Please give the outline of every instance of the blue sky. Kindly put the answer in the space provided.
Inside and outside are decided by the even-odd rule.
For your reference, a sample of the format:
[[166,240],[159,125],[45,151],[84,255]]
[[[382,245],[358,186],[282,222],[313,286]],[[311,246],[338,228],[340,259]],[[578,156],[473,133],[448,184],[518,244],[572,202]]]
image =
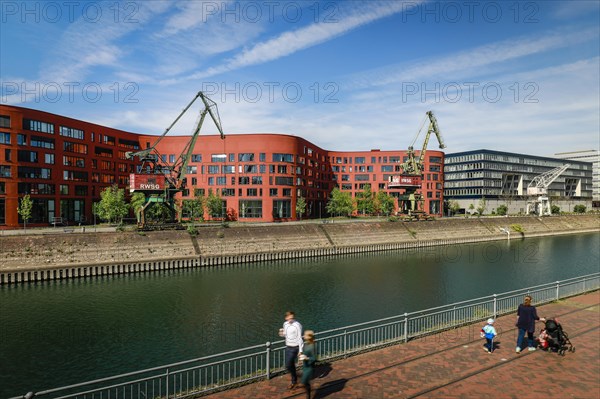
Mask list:
[[[333,150],[404,149],[411,143],[427,110],[435,111],[449,152],[484,148],[541,155],[600,147],[600,1],[322,1],[237,2],[213,1],[35,2],[4,1],[0,2],[0,103],[29,107],[139,133],[161,134],[200,89],[217,102],[225,133],[284,133],[304,137],[322,148]],[[200,110],[199,105],[176,125],[173,134],[189,134]],[[201,134],[215,134],[215,128],[207,122]]]

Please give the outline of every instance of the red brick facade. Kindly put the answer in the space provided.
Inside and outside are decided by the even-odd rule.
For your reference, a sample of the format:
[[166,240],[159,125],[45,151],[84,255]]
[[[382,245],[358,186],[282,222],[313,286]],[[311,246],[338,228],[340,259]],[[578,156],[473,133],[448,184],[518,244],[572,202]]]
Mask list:
[[[387,188],[389,177],[400,172],[399,166],[406,155],[405,151],[381,151],[341,152],[325,150],[299,137],[280,134],[230,134],[222,141],[219,136],[199,136],[188,167],[187,188],[182,199],[189,199],[197,195],[207,195],[210,190],[220,193],[230,217],[242,221],[296,220],[296,198],[303,196],[307,203],[306,217],[325,217],[328,195],[335,186],[355,196],[368,182],[374,192],[384,190],[395,196],[403,191]],[[40,111],[11,106],[0,106],[0,228],[15,228],[20,225],[17,212],[18,199],[29,193],[34,201],[34,217],[27,223],[33,225],[49,225],[55,216],[70,224],[92,221],[92,202],[97,201],[103,188],[115,183],[124,188],[129,188],[129,174],[135,171],[139,161],[126,159],[125,152],[152,145],[157,136],[135,134]],[[422,188],[425,212],[441,216],[443,200],[443,152],[428,151],[426,161]],[[166,136],[156,148],[168,163],[178,157],[189,140],[189,136]]]

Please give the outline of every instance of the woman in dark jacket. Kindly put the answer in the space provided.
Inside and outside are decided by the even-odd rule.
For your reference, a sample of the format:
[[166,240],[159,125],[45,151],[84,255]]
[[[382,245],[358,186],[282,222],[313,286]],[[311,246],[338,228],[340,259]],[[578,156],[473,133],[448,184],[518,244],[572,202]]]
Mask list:
[[523,341],[526,331],[528,336],[528,351],[535,351],[534,343],[535,321],[538,320],[545,321],[545,319],[538,317],[535,306],[531,306],[532,297],[528,295],[525,296],[523,304],[520,304],[517,311],[517,321],[516,325],[518,329],[518,333],[516,353],[520,353],[523,347]]
[[314,372],[314,368],[316,361],[316,347],[314,337],[314,332],[311,330],[306,330],[303,337],[305,341],[301,358],[303,362],[303,372],[301,381],[305,389],[306,389],[307,399],[310,399],[311,395],[311,389],[310,382],[313,377]]

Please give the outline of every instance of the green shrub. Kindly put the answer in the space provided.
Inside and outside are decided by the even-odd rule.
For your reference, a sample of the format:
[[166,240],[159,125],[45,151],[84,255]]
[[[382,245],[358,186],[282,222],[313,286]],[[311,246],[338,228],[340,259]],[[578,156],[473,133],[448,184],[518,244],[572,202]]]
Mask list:
[[524,231],[523,227],[519,224],[513,224],[509,226],[513,231],[521,233],[525,232]]
[[187,226],[187,230],[189,234],[193,237],[197,236],[198,234],[198,230],[194,224],[190,224]]
[[586,206],[584,205],[575,205],[574,210],[575,213],[585,213],[586,211]]
[[496,210],[497,215],[504,216],[508,213],[508,207],[505,205],[499,205]]

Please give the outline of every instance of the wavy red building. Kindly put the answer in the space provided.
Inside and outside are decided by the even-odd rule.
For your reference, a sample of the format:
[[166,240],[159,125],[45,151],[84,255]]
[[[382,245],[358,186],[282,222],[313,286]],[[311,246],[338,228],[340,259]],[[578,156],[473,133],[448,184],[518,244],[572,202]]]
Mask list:
[[[393,188],[389,181],[400,172],[400,164],[406,159],[406,150],[378,150],[345,152],[325,150],[302,138],[290,135],[257,133],[253,134],[228,134],[224,141],[218,136],[201,136],[195,146],[187,171],[187,188],[182,194],[182,200],[208,194],[209,190],[220,194],[229,216],[240,221],[262,222],[296,220],[296,202],[299,197],[305,197],[307,206],[304,218],[327,217],[326,206],[329,195],[335,186],[355,197],[368,183],[374,192],[385,191],[396,197],[396,209],[406,208],[402,189]],[[33,214],[27,225],[45,226],[57,220],[69,225],[92,221],[92,203],[99,200],[101,191],[114,183],[128,190],[130,174],[139,170],[139,161],[127,159],[126,153],[153,146],[158,136],[133,133],[28,108],[0,105],[0,228],[16,228],[22,225],[17,209],[19,199],[28,193],[34,202]],[[425,158],[425,168],[420,189],[424,199],[424,211],[441,217],[443,206],[443,172],[444,152],[428,151]],[[178,157],[189,140],[189,136],[167,136],[156,147],[165,162],[171,162]]]

